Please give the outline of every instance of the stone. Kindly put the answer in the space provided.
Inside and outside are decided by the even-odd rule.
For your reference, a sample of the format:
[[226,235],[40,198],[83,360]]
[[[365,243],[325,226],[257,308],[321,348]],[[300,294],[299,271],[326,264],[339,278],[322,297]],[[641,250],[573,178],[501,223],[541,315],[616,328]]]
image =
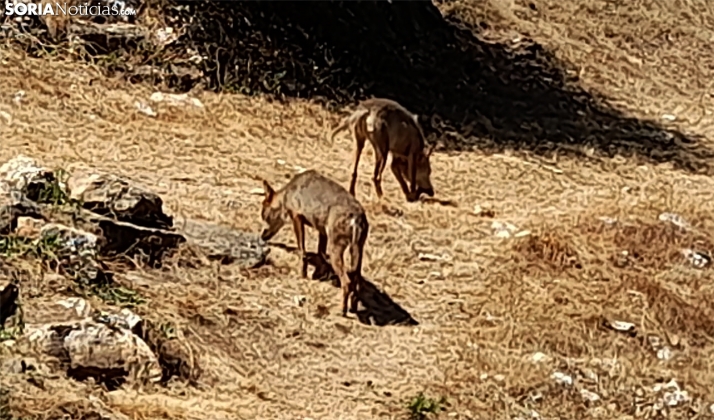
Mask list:
[[[64,268],[73,267],[75,272],[74,262],[86,260],[82,267],[90,270],[82,275],[89,282],[93,282],[100,271],[96,262],[96,255],[108,256],[125,255],[133,257],[140,252],[147,256],[149,265],[158,267],[164,255],[185,241],[184,237],[172,230],[173,218],[163,212],[163,201],[157,194],[136,182],[116,175],[86,170],[73,173],[64,184],[62,174],[47,170],[31,157],[20,155],[0,166],[0,235],[14,234],[27,239],[54,240],[53,236],[62,235],[62,240],[56,251],[71,263]],[[42,204],[73,204],[69,206],[54,207],[52,214],[52,223],[47,224],[46,209]]]
[[[106,282],[106,277],[102,265],[96,260],[99,254],[100,238],[95,234],[72,227],[56,223],[48,223],[40,229],[39,252],[43,254],[49,254],[56,258],[62,271],[74,278],[74,280],[85,286],[93,284],[98,284]],[[49,255],[39,255],[44,258]]]
[[23,155],[19,155],[0,166],[0,190],[6,195],[11,194],[14,192],[19,193],[19,197],[12,197],[16,200],[27,199],[36,202],[51,202],[64,200],[67,196],[67,186],[61,179],[60,175],[42,166],[33,158]]
[[185,237],[188,243],[196,246],[206,253],[208,258],[220,261],[225,264],[235,264],[247,268],[254,268],[263,264],[267,258],[268,250],[265,242],[256,234],[235,230],[231,228],[200,220],[186,219],[178,229]]
[[17,218],[16,226],[14,232],[18,237],[27,238],[39,238],[41,234],[41,229],[46,223],[44,220],[33,217],[21,216]]
[[96,254],[99,246],[99,239],[97,235],[73,227],[67,226],[57,223],[48,223],[40,228],[40,238],[47,240],[52,239],[57,241],[57,246],[65,249],[69,252],[82,254],[87,253]]
[[98,313],[94,315],[93,319],[107,325],[119,327],[129,330],[135,333],[141,327],[143,319],[127,308],[122,308],[118,313]]
[[105,242],[101,251],[102,255],[111,256],[119,254],[134,256],[140,251],[149,259],[145,262],[150,266],[159,267],[164,257],[186,240],[183,235],[172,230],[145,227],[106,218],[90,217],[101,229]]
[[64,318],[63,321],[67,321],[78,318],[83,319],[91,315],[92,311],[92,308],[89,302],[83,298],[79,297],[70,297],[56,302],[58,309],[61,307],[65,309],[62,314],[57,314],[60,315],[51,317],[56,320]]
[[57,358],[70,377],[81,380],[92,377],[98,382],[116,385],[127,382],[136,383],[156,382],[161,379],[162,373],[158,360],[147,344],[130,330],[116,324],[109,325],[91,318],[85,318],[81,320],[61,323],[52,323],[36,326],[27,326],[26,338],[40,351]]
[[69,178],[67,183],[70,191],[70,198],[77,200],[81,203],[83,208],[93,212],[116,220],[150,228],[165,229],[171,228],[173,221],[172,217],[163,212],[163,201],[160,196],[138,183],[112,174],[93,172],[73,173]]
[[165,103],[170,106],[193,106],[199,108],[204,108],[204,106],[199,99],[190,97],[187,93],[178,94],[157,92],[154,92],[149,99],[152,102],[161,102]]

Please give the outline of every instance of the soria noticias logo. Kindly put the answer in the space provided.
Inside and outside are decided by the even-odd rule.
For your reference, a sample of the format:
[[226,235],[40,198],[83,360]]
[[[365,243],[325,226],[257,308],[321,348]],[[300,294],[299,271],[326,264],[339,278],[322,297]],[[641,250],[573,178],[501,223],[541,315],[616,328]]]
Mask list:
[[115,1],[110,4],[104,5],[69,5],[65,2],[63,3],[55,2],[35,3],[31,2],[7,1],[5,5],[5,14],[11,16],[35,16],[58,15],[83,16],[128,16],[135,15],[136,11],[130,7],[126,7],[122,1]]

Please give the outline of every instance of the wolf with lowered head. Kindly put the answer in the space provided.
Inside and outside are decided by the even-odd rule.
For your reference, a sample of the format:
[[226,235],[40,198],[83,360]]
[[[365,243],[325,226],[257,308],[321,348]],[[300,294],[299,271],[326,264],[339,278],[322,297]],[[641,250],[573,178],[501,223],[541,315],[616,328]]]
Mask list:
[[[308,262],[305,247],[305,225],[313,227],[319,232],[318,253],[327,259],[340,280],[342,291],[342,315],[346,316],[349,300],[350,312],[356,313],[363,279],[361,273],[363,252],[369,229],[369,225],[363,206],[339,184],[314,170],[308,170],[293,177],[287,184],[277,191],[264,179],[263,184],[265,194],[261,211],[261,218],[267,225],[261,233],[261,238],[266,241],[275,236],[286,223],[292,223],[301,260],[301,278],[306,278]],[[343,255],[349,249],[349,265],[345,267]]]
[[[375,153],[375,163],[373,179],[374,188],[379,198],[383,195],[381,186],[382,174],[385,168],[388,154],[392,154],[391,169],[408,201],[416,201],[422,193],[433,197],[434,191],[430,178],[431,173],[430,158],[433,148],[427,149],[423,132],[416,115],[410,112],[397,102],[386,98],[372,98],[360,102],[354,112],[343,119],[330,135],[332,142],[338,132],[351,128],[356,145],[349,191],[354,197],[360,158],[366,141],[370,141]],[[405,178],[409,180],[408,186]]]

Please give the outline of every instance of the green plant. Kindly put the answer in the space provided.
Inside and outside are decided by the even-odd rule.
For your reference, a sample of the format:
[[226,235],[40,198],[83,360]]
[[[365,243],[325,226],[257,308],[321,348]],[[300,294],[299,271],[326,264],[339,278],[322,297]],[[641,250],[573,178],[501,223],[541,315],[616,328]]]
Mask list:
[[11,257],[11,256],[24,253],[29,247],[28,241],[23,238],[12,235],[0,237],[0,255],[7,258]]
[[69,175],[65,170],[57,167],[47,181],[38,192],[37,202],[45,204],[49,204],[55,206],[70,204],[71,202],[66,185]]
[[15,326],[17,327],[13,327],[4,329],[0,329],[0,342],[9,340],[13,340],[22,334],[22,328],[19,326]]
[[112,283],[107,284],[99,284],[93,285],[88,288],[88,292],[95,295],[105,302],[111,304],[124,307],[134,307],[146,303],[146,301],[138,292]]
[[446,400],[443,396],[438,400],[426,397],[421,391],[420,393],[409,401],[407,408],[410,414],[409,418],[413,420],[424,420],[429,414],[434,414],[434,415],[443,410],[443,406],[446,402]]
[[62,246],[60,235],[51,233],[43,235],[39,238],[34,240],[13,235],[4,236],[0,237],[0,256],[7,258],[14,256],[28,256],[36,258],[49,263],[57,263],[61,257],[57,254]]
[[84,293],[95,295],[107,303],[125,307],[134,307],[147,302],[138,292],[119,285],[110,279],[100,279],[96,281],[87,280],[88,278],[93,279],[96,275],[87,274],[87,270],[94,266],[87,267],[85,259],[74,260],[71,256],[67,255],[69,249],[63,244],[62,235],[58,232],[45,232],[41,237],[34,240],[13,236],[0,237],[0,256],[8,257],[17,255],[33,257],[43,262],[49,270],[59,269],[74,281]]
[[0,256],[8,258],[14,256],[29,256],[40,259],[44,261],[56,262],[60,259],[58,253],[62,246],[62,242],[59,233],[47,233],[34,240],[27,238],[14,235],[9,235],[0,237]]
[[62,242],[60,234],[52,232],[43,235],[38,239],[33,242],[32,246],[29,250],[31,254],[37,258],[50,262],[57,262],[60,257],[58,253],[62,247]]
[[75,264],[65,268],[65,274],[72,279],[79,289],[75,290],[80,294],[86,297],[90,295],[94,295],[106,303],[128,308],[137,306],[146,303],[146,300],[136,291],[121,285],[115,281],[99,267],[89,261],[76,261]]
[[175,324],[171,322],[167,322],[159,325],[159,330],[165,339],[169,339],[169,340],[177,337]]

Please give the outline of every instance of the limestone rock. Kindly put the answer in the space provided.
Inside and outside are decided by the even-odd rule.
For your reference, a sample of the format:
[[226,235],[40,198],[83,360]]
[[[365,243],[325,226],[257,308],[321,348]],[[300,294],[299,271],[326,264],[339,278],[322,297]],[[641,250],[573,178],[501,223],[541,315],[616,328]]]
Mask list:
[[97,235],[75,228],[55,223],[49,223],[41,228],[39,242],[42,252],[54,254],[59,262],[61,270],[71,276],[82,284],[87,285],[105,282],[105,275],[102,267],[97,258],[99,253],[100,239]]
[[99,244],[99,239],[97,235],[72,227],[56,223],[48,223],[40,228],[40,237],[48,240],[51,238],[57,241],[57,246],[69,253],[87,253],[96,254]]
[[13,197],[16,201],[25,198],[35,202],[45,202],[60,199],[66,196],[66,186],[58,176],[52,171],[42,166],[33,158],[23,155],[19,155],[0,166],[0,189],[6,195],[11,194],[15,192],[20,194],[20,197]]
[[44,219],[38,202],[49,202],[61,200],[66,197],[65,186],[58,180],[53,172],[43,167],[35,160],[24,155],[19,155],[0,166],[0,235],[9,235],[16,229],[18,217],[32,217]]
[[52,309],[56,309],[52,313],[52,319],[56,321],[63,322],[74,320],[83,319],[91,315],[92,311],[92,308],[89,302],[83,298],[79,297],[71,297],[55,302],[58,304]]
[[27,238],[39,238],[41,234],[41,229],[46,223],[44,220],[29,216],[21,216],[17,218],[16,226],[14,232],[18,237]]
[[63,323],[53,323],[27,328],[27,336],[30,342],[36,345],[40,351],[58,358],[67,372],[68,376],[81,380],[92,377],[99,381],[108,383],[139,382],[155,382],[161,379],[162,373],[157,358],[145,342],[131,331],[116,324],[106,324],[91,318],[86,318],[82,320]]
[[163,229],[171,228],[173,222],[172,218],[163,212],[163,201],[159,196],[145,187],[133,181],[111,174],[89,172],[73,174],[69,179],[68,183],[71,198],[80,201],[85,209],[107,217],[145,227]]
[[121,254],[132,257],[141,252],[148,257],[149,265],[158,266],[165,254],[174,249],[185,240],[181,234],[169,230],[145,227],[126,222],[123,222],[82,209],[74,208],[53,213],[56,219],[72,223],[75,227],[54,223],[45,224],[41,220],[19,217],[15,234],[31,239],[39,238],[67,261],[72,261],[68,266],[75,267],[74,262],[84,261],[87,267],[99,268],[97,264],[89,263],[90,259],[96,261],[98,256],[111,257]]

